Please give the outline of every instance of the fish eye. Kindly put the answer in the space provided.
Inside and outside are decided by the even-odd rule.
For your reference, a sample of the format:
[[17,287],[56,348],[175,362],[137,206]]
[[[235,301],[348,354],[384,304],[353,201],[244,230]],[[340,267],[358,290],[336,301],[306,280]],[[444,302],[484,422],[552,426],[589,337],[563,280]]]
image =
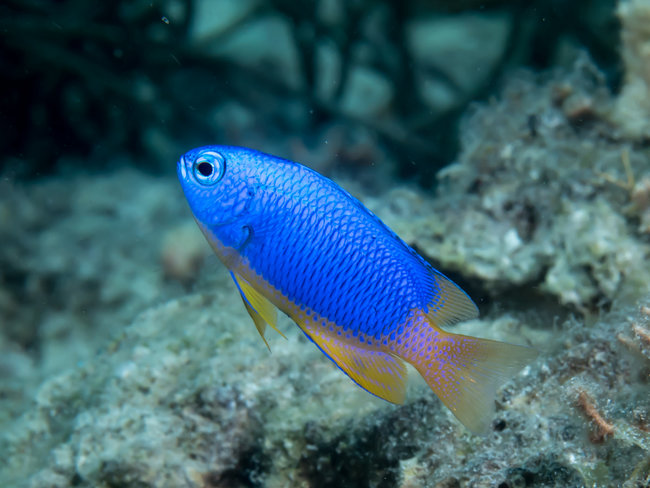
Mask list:
[[221,178],[224,172],[225,166],[225,160],[222,155],[216,152],[208,151],[201,154],[195,161],[193,167],[194,176],[199,183],[206,185],[211,185],[217,183]]
[[201,162],[197,165],[197,169],[201,175],[205,177],[209,177],[212,174],[213,170],[213,166],[209,163],[208,163],[204,161],[202,162]]

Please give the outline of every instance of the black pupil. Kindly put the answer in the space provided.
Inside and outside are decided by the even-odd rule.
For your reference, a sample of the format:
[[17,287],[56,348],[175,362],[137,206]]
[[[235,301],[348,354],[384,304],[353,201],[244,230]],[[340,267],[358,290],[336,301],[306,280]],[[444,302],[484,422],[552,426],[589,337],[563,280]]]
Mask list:
[[211,175],[213,171],[213,167],[210,163],[206,162],[200,162],[197,168],[201,175],[205,177],[207,177]]

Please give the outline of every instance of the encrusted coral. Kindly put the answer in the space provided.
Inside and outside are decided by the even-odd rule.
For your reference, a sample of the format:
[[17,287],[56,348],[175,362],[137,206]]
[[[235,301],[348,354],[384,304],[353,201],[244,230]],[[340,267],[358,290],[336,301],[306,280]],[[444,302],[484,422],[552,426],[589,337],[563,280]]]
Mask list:
[[[610,182],[612,177],[622,180],[627,175],[621,158],[627,157],[642,183],[650,167],[650,150],[607,137],[614,129],[605,117],[612,100],[597,70],[585,59],[579,59],[572,75],[537,77],[524,73],[508,82],[500,102],[476,107],[463,126],[463,143],[458,162],[441,172],[435,200],[426,208],[427,216],[404,220],[405,236],[410,243],[443,268],[459,272],[466,277],[476,277],[492,295],[513,289],[529,288],[552,295],[584,312],[609,304],[618,296],[641,296],[648,288],[649,265],[645,258],[650,252],[643,225],[647,207],[641,183],[629,192]],[[391,210],[384,211],[390,221]]]
[[622,55],[625,67],[625,78],[623,88],[612,115],[612,119],[620,126],[621,131],[625,136],[650,140],[650,2],[646,0],[621,0],[618,5],[617,13],[622,23]]
[[[638,351],[627,349],[616,340],[617,333],[630,335],[630,323],[646,328],[650,318],[634,309],[619,309],[589,327],[581,319],[563,322],[555,332],[525,333],[542,352],[541,358],[500,390],[492,430],[484,437],[471,436],[438,401],[424,384],[411,384],[406,405],[396,407],[373,397],[355,386],[294,328],[286,328],[288,341],[278,337],[270,342],[274,353],[269,355],[239,301],[235,287],[219,285],[213,293],[192,295],[145,311],[94,359],[47,380],[39,389],[34,405],[0,434],[0,481],[10,485],[66,487],[72,485],[83,487],[108,485],[129,487],[294,486],[337,487],[371,486],[518,486],[524,479],[540,485],[555,480],[568,488],[596,484],[605,486],[647,480],[646,459],[650,453],[648,379],[648,363],[638,362]],[[465,323],[461,331],[474,334],[489,327],[499,339],[517,322],[500,320]],[[606,434],[598,436],[593,422],[608,426]]]

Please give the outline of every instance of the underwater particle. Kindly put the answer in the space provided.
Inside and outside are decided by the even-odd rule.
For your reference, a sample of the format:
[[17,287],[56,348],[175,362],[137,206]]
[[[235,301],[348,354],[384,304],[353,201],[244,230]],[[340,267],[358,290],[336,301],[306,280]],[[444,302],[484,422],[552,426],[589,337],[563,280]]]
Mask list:
[[612,436],[615,430],[613,425],[604,419],[597,409],[592,398],[583,390],[578,391],[577,405],[587,418],[591,420],[596,429],[590,438],[593,443],[601,443],[608,437]]
[[162,16],[161,18],[162,22],[168,25],[170,24],[170,23],[169,19],[165,16]]
[[246,308],[263,340],[267,325],[278,332],[276,308],[287,314],[320,349],[330,359],[360,387],[389,402],[401,404],[405,397],[407,371],[404,361],[414,366],[439,398],[470,431],[483,432],[489,427],[496,388],[535,357],[537,352],[530,348],[446,332],[439,327],[476,317],[479,310],[465,292],[421,257],[357,200],[333,182],[303,165],[246,148],[227,146],[206,146],[194,149],[182,156],[177,165],[178,177],[196,221],[217,255],[229,270]]

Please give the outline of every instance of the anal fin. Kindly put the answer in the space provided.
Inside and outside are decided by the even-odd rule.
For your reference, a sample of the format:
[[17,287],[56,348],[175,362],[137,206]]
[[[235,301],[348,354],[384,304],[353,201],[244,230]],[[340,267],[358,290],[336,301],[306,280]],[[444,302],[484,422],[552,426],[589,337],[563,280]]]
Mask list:
[[269,345],[264,336],[267,324],[271,326],[279,334],[286,338],[277,327],[277,308],[271,303],[243,278],[231,272],[231,276],[240,292],[241,296],[246,308],[256,327],[260,335],[269,349]]
[[376,396],[393,403],[399,404],[403,403],[405,396],[407,372],[404,362],[395,356],[361,341],[359,336],[343,340],[344,334],[338,335],[340,327],[334,325],[334,331],[331,331],[329,326],[320,325],[323,321],[305,321],[292,317],[305,333],[321,350],[328,357],[359,386]]

